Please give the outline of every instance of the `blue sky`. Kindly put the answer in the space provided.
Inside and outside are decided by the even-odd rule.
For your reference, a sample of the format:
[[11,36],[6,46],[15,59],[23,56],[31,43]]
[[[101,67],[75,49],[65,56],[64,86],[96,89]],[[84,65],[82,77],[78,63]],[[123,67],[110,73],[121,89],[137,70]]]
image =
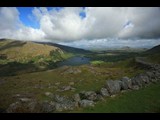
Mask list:
[[[19,16],[21,21],[25,26],[32,27],[38,29],[40,28],[40,24],[35,20],[34,20],[30,18],[34,16],[32,16],[32,12],[34,8],[35,7],[17,7],[18,10],[20,14],[20,16]],[[52,10],[56,10],[58,12],[62,9],[64,8],[62,7],[47,7],[48,12],[49,11]],[[82,19],[86,17],[85,10],[84,12],[85,8],[86,7],[82,7],[82,10],[79,14],[79,15]]]
[[98,47],[102,48],[122,46],[152,46],[160,43],[160,9],[157,7],[96,7],[46,7],[48,8],[42,7],[0,7],[0,38],[7,38],[20,40],[41,41],[50,41],[54,43],[61,43],[78,47],[82,48],[87,47]]

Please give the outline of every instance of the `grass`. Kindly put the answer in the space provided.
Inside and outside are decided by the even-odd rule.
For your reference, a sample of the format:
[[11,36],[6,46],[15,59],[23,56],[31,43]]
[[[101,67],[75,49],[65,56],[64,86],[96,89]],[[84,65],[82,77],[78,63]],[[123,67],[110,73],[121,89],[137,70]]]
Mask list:
[[[107,79],[118,79],[123,77],[124,76],[132,76],[136,74],[138,74],[138,70],[135,71],[132,67],[130,68],[123,68],[119,66],[110,67],[104,66],[106,67],[100,67],[87,65],[83,65],[81,66],[67,67],[67,69],[64,67],[59,68],[46,71],[30,73],[16,75],[14,76],[9,76],[1,77],[1,80],[5,80],[7,82],[5,83],[0,85],[0,96],[1,94],[0,102],[0,106],[4,109],[10,104],[17,100],[15,99],[17,98],[12,98],[13,95],[18,94],[31,94],[33,98],[34,98],[40,101],[42,100],[49,99],[43,94],[46,92],[51,92],[55,94],[65,95],[66,96],[70,96],[76,93],[78,93],[82,91],[88,91],[92,90],[95,91],[100,90],[100,89],[105,83]],[[60,87],[69,85],[70,81],[76,83],[72,86],[77,89],[74,91],[69,91],[61,92],[55,91]],[[73,74],[64,74],[66,70],[70,69],[72,68],[81,70],[81,73]],[[42,89],[40,88],[35,88],[36,85],[44,87]],[[60,85],[56,86],[55,83],[56,83],[60,81]],[[48,88],[49,83],[52,87],[53,88]]]
[[143,88],[137,91],[128,91],[124,93],[122,93],[113,98],[106,98],[106,100],[102,102],[102,101],[97,103],[95,106],[96,107],[90,107],[82,109],[80,109],[76,111],[72,111],[72,112],[93,113],[150,113],[148,112],[159,113],[160,111],[160,82],[156,84],[151,84],[151,85],[145,88]]
[[[47,100],[51,99],[43,94],[46,92],[51,92],[54,94],[64,95],[67,96],[71,96],[76,93],[83,91],[97,91],[104,86],[106,80],[111,79],[119,79],[125,76],[132,77],[144,71],[144,70],[136,66],[133,58],[139,53],[134,53],[130,52],[126,53],[122,52],[118,52],[98,54],[80,54],[84,56],[91,58],[91,64],[71,67],[64,67],[56,68],[56,61],[69,58],[76,55],[76,54],[65,52],[55,48],[55,49],[51,46],[40,44],[27,42],[27,43],[20,42],[16,43],[8,41],[0,41],[0,49],[3,58],[3,54],[7,54],[11,59],[0,59],[0,81],[6,81],[0,85],[0,108],[5,109],[13,102],[17,101],[17,98],[13,97],[16,94],[20,94],[29,97],[37,99],[38,101]],[[80,109],[73,112],[160,112],[160,100],[160,93],[158,92],[160,89],[160,84],[153,84],[146,88],[142,89],[138,91],[134,91],[123,93],[114,98],[108,98],[104,101],[98,102],[94,108],[90,108]],[[56,91],[60,87],[69,85],[70,82],[74,82],[73,87],[77,89],[74,91],[66,91],[62,92]],[[65,72],[70,69],[78,69],[82,72],[75,74],[65,74]],[[20,54],[15,54],[15,51],[20,51]],[[37,88],[34,86],[40,86],[43,88]],[[56,83],[60,82],[60,85],[56,85]],[[52,86],[51,88],[47,87],[50,85]],[[154,58],[158,58],[158,54],[157,56]],[[31,53],[33,49],[33,54]],[[44,69],[43,71],[40,69]]]

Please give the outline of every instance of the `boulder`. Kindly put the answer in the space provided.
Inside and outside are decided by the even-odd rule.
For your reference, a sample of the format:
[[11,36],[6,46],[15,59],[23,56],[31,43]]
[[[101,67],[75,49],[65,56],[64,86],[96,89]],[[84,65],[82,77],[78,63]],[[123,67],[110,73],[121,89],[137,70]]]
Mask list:
[[75,102],[69,101],[67,101],[63,103],[56,103],[55,106],[56,111],[60,111],[73,110],[76,106]]
[[103,96],[101,94],[97,94],[97,101],[104,100]]
[[111,95],[115,94],[120,92],[121,89],[120,82],[119,80],[113,80],[115,81],[111,80],[107,80],[106,83],[106,85],[105,86]]
[[134,90],[139,90],[139,86],[137,85],[133,85],[131,89]]
[[8,113],[37,113],[42,112],[41,109],[40,104],[34,100],[29,100],[31,101],[26,100],[28,101],[24,100],[26,101],[18,101],[9,105],[8,109],[5,111]]
[[43,101],[41,104],[41,108],[42,112],[47,113],[48,113],[52,112],[56,110],[56,103],[52,101],[51,102],[47,101]]
[[75,94],[73,97],[73,99],[75,102],[79,102],[81,99],[79,94]]
[[63,91],[75,90],[76,89],[70,86],[63,86],[59,89],[57,90],[62,92]]
[[143,83],[144,84],[140,76],[138,75],[136,76],[131,79],[132,81],[132,85],[138,85],[139,87],[143,87]]
[[110,96],[110,95],[107,89],[105,88],[101,88],[100,93],[102,96],[106,97]]
[[73,100],[72,100],[64,96],[55,95],[54,100],[56,103],[55,105],[56,111],[70,110],[72,110],[76,107],[77,107],[76,101],[75,103]]
[[148,71],[145,73],[148,77],[150,82],[156,82],[157,81],[155,76],[154,71]]
[[96,92],[92,91],[86,91],[88,92],[83,91],[81,92],[80,93],[80,98],[83,99],[93,100],[93,101],[97,99],[97,95]]
[[92,100],[88,100],[84,99],[85,100],[82,100],[79,102],[81,107],[90,107],[88,106],[93,107],[94,107],[94,102]]
[[124,91],[125,90],[129,88],[129,90],[132,86],[132,82],[131,79],[127,77],[123,77],[121,80],[122,82],[121,87]]

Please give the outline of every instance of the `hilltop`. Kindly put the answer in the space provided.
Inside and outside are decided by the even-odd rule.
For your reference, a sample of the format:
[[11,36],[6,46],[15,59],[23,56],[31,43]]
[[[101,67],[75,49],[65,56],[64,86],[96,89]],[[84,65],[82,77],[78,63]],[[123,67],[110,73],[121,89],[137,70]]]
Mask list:
[[143,56],[147,57],[150,62],[156,63],[160,64],[160,45],[156,46],[148,50],[143,53]]
[[7,60],[20,62],[24,62],[28,61],[27,62],[33,59],[34,58],[39,56],[43,57],[47,57],[51,56],[51,53],[56,52],[54,53],[59,52],[59,54],[63,54],[63,50],[61,50],[61,49],[57,47],[44,44],[40,44],[28,41],[24,41],[10,40],[7,39],[7,40],[2,39],[4,40],[0,40],[0,53],[1,57],[4,56],[6,57],[2,57],[7,59]]

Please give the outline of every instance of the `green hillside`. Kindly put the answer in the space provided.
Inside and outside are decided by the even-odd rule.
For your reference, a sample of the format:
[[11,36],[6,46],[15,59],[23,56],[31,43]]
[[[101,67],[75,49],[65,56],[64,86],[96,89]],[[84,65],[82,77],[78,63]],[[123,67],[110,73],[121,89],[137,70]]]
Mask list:
[[156,63],[160,64],[160,45],[156,46],[148,50],[143,53],[143,56],[147,57],[150,62]]
[[[32,42],[19,41],[9,40],[4,40],[0,41],[0,53],[1,59],[4,59],[9,61],[26,62],[30,61],[39,56],[48,58],[49,56],[50,58],[52,53],[53,55],[54,51],[56,55],[57,51],[59,54],[63,54],[63,51],[57,47],[53,46],[45,45]],[[54,57],[54,59],[58,59],[55,57],[57,56],[51,56]]]

